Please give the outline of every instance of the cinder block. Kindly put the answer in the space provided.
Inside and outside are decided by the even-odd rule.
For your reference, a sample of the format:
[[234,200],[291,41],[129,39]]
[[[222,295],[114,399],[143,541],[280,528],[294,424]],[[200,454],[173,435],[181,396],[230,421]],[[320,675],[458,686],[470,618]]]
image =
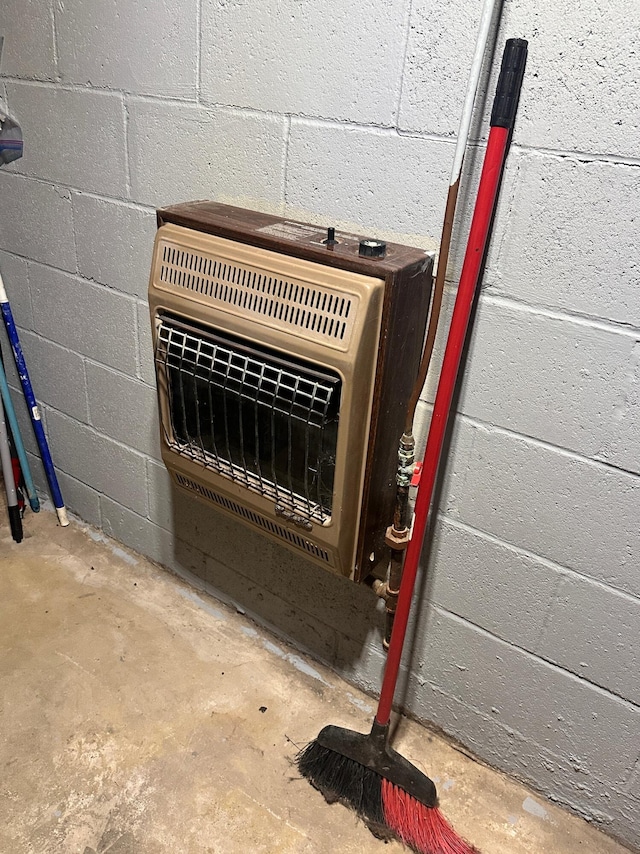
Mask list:
[[[127,99],[129,114],[129,143],[132,199],[143,204],[158,206],[194,199],[208,198],[252,207],[279,206],[283,198],[284,162],[284,118],[220,108],[206,110],[198,106],[134,99]],[[176,129],[179,129],[179,144],[176,143]]]
[[[316,635],[335,630],[339,631],[348,626],[349,636],[362,646],[371,630],[371,621],[376,619],[376,598],[368,587],[356,585],[347,579],[338,577],[294,554],[269,538],[168,484],[168,475],[150,466],[150,495],[154,490],[154,481],[160,488],[162,498],[151,499],[150,510],[153,519],[203,551],[212,559],[212,573],[220,573],[226,578],[228,572],[238,573],[246,579],[242,583],[247,590],[255,587],[266,588],[283,603],[277,612],[284,614],[287,609],[304,611],[308,624]],[[270,621],[279,631],[283,630],[274,614]],[[212,576],[209,580],[214,587],[223,588]],[[302,639],[296,636],[295,640],[302,643]]]
[[34,324],[36,332],[64,346],[72,346],[78,353],[134,376],[136,369],[136,342],[135,303],[133,299],[77,277],[35,264],[30,264],[29,272],[34,314]]
[[[463,732],[464,743],[494,766],[534,787],[554,802],[573,811],[605,832],[633,845],[637,837],[635,833],[637,801],[632,795],[624,791],[618,781],[588,773],[575,756],[566,758],[546,750],[500,722],[497,710],[490,715],[480,714],[478,710],[462,703],[445,692],[425,683],[420,699],[424,705],[412,706],[412,713],[419,718],[438,722],[446,732],[457,737]],[[428,773],[437,775],[440,769],[429,763],[429,754],[409,757],[423,765]]]
[[386,125],[395,124],[402,69],[404,34],[407,24],[408,0],[346,0],[329,8],[319,0],[310,0],[302,5],[294,0],[266,0],[258,6],[204,0],[202,14],[202,97],[207,101],[276,112],[309,115]]
[[579,577],[566,577],[560,586],[546,625],[544,634],[536,651],[542,656],[577,674],[585,679],[624,697],[640,707],[640,653],[638,649],[638,628],[640,624],[640,600],[621,594]]
[[147,496],[145,458],[140,454],[98,433],[93,429],[57,412],[50,410],[47,415],[47,425],[52,456],[57,466],[64,472],[143,516],[147,516]]
[[483,5],[466,3],[462,0],[446,0],[437,3],[432,0],[415,0],[412,4],[404,71],[398,125],[402,129],[453,137],[457,134]]
[[91,487],[64,472],[56,470],[58,481],[65,505],[68,510],[89,524],[97,527],[101,527],[100,502],[99,493]]
[[56,70],[53,22],[48,9],[44,9],[41,0],[3,0],[2,31],[4,42],[2,53],[2,73],[8,76],[51,80],[56,78]]
[[635,336],[530,311],[526,306],[506,305],[483,296],[475,322],[459,404],[460,410],[473,417],[591,457],[601,456],[614,465],[640,473],[640,440],[637,426],[640,409],[638,386],[640,382],[640,345]]
[[335,632],[324,625],[320,625],[310,618],[303,605],[293,606],[271,589],[253,578],[249,578],[209,557],[206,569],[207,589],[215,595],[220,592],[224,601],[230,600],[243,608],[261,624],[293,641],[296,647],[310,653],[321,660],[327,661],[332,659],[335,646]]
[[174,525],[174,515],[173,504],[176,499],[176,492],[172,489],[170,476],[164,464],[150,459],[147,463],[147,477],[149,497],[149,519],[156,525],[168,531],[173,531]]
[[[10,386],[10,391],[20,435],[27,454],[32,454],[39,459],[39,451],[28,409],[26,403],[21,385],[17,380],[14,382],[11,374],[16,375],[15,368],[13,365],[13,360],[8,357],[5,360],[5,368],[7,373]],[[46,415],[46,410],[42,406],[40,413],[42,417],[45,434],[47,434]],[[6,350],[4,352],[6,356]]]
[[627,783],[625,787],[629,794],[640,801],[640,756],[633,773]]
[[[441,465],[434,493],[434,505],[454,519],[459,517],[457,503],[459,495],[464,492],[464,486],[469,468],[473,444],[471,440],[472,436],[466,425],[458,418],[452,418],[449,423],[442,454]],[[417,405],[413,431],[416,443],[415,456],[418,461],[423,460],[432,411],[432,407],[420,399]]]
[[[50,497],[49,486],[40,455],[39,451],[32,452],[27,449],[27,458],[37,493],[40,500],[40,505],[42,508],[43,502],[53,511],[53,503]],[[57,468],[57,464],[54,462],[56,469],[56,475],[59,479],[63,473]]]
[[189,584],[203,590],[206,586],[205,577],[206,573],[205,558],[201,551],[176,537],[173,533],[159,527],[146,518],[103,495],[100,499],[102,526],[106,534],[129,548],[146,556],[187,580]]
[[640,478],[500,431],[465,423],[459,441],[465,446],[466,474],[453,482],[450,503],[454,510],[453,515],[471,526],[637,597],[640,593],[640,581],[632,555],[640,554],[640,530],[637,523],[640,500]]
[[155,212],[83,194],[73,193],[72,197],[79,273],[84,277],[109,286],[135,296],[146,297],[156,227]]
[[637,224],[640,213],[640,176],[636,167],[608,162],[587,162],[514,151],[510,156],[517,168],[509,211],[505,219],[496,260],[487,270],[485,281],[492,291],[534,304],[565,310],[634,326],[640,326],[640,307],[637,297]]
[[156,378],[154,364],[154,358],[151,331],[151,323],[148,302],[137,302],[137,316],[139,359],[138,375],[140,379],[148,385],[155,388],[156,384]]
[[[616,786],[611,792],[606,785],[597,780],[589,805],[589,809],[582,812],[583,816],[607,833],[628,846],[631,851],[636,848],[640,837],[640,797],[630,792],[621,790]],[[569,801],[568,806],[574,809],[573,804]]]
[[619,394],[611,414],[610,427],[601,446],[597,457],[634,473],[640,473],[640,433],[638,426],[640,415],[640,341],[636,340],[632,352],[625,365],[625,379],[621,384]]
[[[631,52],[615,64],[618,71],[612,86],[612,68],[609,56],[610,46],[624,40],[628,32],[640,26],[640,14],[636,5],[631,12],[625,0],[613,0],[607,7],[607,14],[590,0],[578,0],[570,6],[532,7],[524,0],[515,0],[504,7],[494,63],[489,80],[485,76],[476,105],[476,114],[482,113],[483,122],[476,124],[476,132],[486,132],[505,39],[516,35],[529,40],[529,54],[516,125],[515,142],[523,141],[527,146],[584,152],[597,152],[635,157],[637,153],[638,117],[635,107],[634,84],[640,71],[636,54]],[[404,80],[400,127],[427,132],[456,133],[472,58],[480,6],[471,11],[463,0],[447,0],[443,3],[420,0],[413,4]]]
[[287,184],[287,205],[293,213],[309,211],[322,216],[326,222],[352,223],[360,230],[371,229],[423,235],[423,244],[440,234],[453,148],[447,141],[427,140],[400,136],[393,131],[337,126],[299,119],[292,119],[288,153]]
[[33,328],[33,316],[28,281],[27,264],[25,260],[8,252],[0,251],[0,270],[5,288],[10,301],[12,313],[16,323],[20,330]]
[[[588,773],[605,780],[618,781],[626,778],[633,767],[640,748],[640,708],[569,674],[444,612],[437,611],[425,637],[418,640],[423,649],[417,671],[422,679],[468,704],[488,718],[495,717],[504,726],[513,729],[527,741],[566,759]],[[615,736],[615,744],[624,746],[624,750],[611,750],[611,740],[602,737],[603,725]]]
[[75,272],[76,266],[71,198],[68,190],[13,174],[0,172],[0,197],[3,209],[11,212],[11,216],[2,216],[0,224],[0,247],[12,253],[66,270]]
[[[23,158],[16,163],[16,172],[83,190],[119,197],[127,196],[126,169],[126,156],[123,101],[121,95],[93,90],[71,90],[39,84],[9,83],[7,89],[9,99],[19,117],[24,137],[27,142]],[[45,227],[45,220],[41,218],[40,227]]]
[[[328,627],[339,633],[348,628],[349,637],[361,647],[365,644],[370,634],[379,630],[382,622],[377,613],[378,598],[367,585],[355,584],[347,578],[337,576],[295,554],[282,545],[275,543],[269,546],[272,557],[262,565],[258,566],[240,560],[231,564],[242,574],[268,588],[292,608],[302,608],[308,617],[309,625],[317,625],[316,632],[322,632]],[[290,583],[295,578],[295,584]]]
[[[337,626],[349,625],[351,634],[363,644],[363,634],[370,630],[369,617],[376,603],[369,590],[357,587],[347,580],[335,578],[324,570],[293,556],[267,538],[166,483],[169,477],[159,468],[150,464],[150,493],[154,492],[154,484],[160,484],[162,497],[151,498],[150,515],[160,524],[169,528],[177,537],[207,554],[206,580],[210,590],[238,603],[276,631],[285,634],[297,646],[308,650],[326,660],[333,660]],[[363,608],[362,603],[368,598],[371,611]]]
[[197,0],[166,0],[151,7],[131,0],[106,5],[88,4],[80,0],[67,0],[54,6],[60,73],[63,81],[140,93],[156,94],[174,97],[195,97],[197,66]]
[[[503,722],[496,705],[489,715],[430,682],[421,679],[419,688],[409,700],[409,710],[420,719],[435,722],[448,734],[463,739],[465,744],[472,750],[482,754],[490,764],[534,785],[544,793],[554,790],[560,794],[560,790],[570,791],[591,778],[582,770],[573,768],[560,757],[525,739],[521,734]],[[555,776],[562,774],[562,784]],[[431,768],[436,774],[439,769]]]
[[86,367],[90,422],[92,426],[105,435],[156,459],[160,458],[158,430],[157,399],[155,390],[136,379],[132,379],[103,366],[88,361]]
[[[106,496],[100,495],[100,504],[102,527],[105,533],[124,545],[141,553],[167,567],[171,568],[174,561],[174,536],[169,532],[156,526],[148,519]],[[200,565],[204,566],[204,557],[200,554]]]
[[436,529],[428,570],[430,601],[506,640],[529,651],[535,651],[557,588],[563,576],[549,564],[445,518],[441,518]]
[[261,568],[269,565],[273,559],[273,546],[270,540],[193,497],[187,492],[172,486],[173,493],[171,497],[173,517],[173,529],[179,537],[193,544],[217,562],[242,573],[260,572]]
[[[344,679],[371,695],[373,708],[377,704],[386,658],[382,645],[382,636],[384,620],[384,612],[382,608],[373,621],[365,643],[351,636],[347,629],[336,632],[337,639],[334,657],[330,663]],[[406,684],[406,668],[402,666],[399,674],[396,698],[401,698],[403,706],[407,699]]]
[[589,0],[578,0],[569,7],[560,6],[532,8],[525,0],[516,0],[507,7],[502,29],[505,33],[517,33],[530,40],[529,57],[517,124],[517,139],[531,146],[636,157],[639,119],[634,100],[635,84],[640,73],[640,61],[636,52],[630,51],[614,63],[614,72],[610,60],[611,46],[625,41],[629,33],[640,28],[640,8],[621,0],[610,0],[603,15],[603,9]]
[[86,422],[88,414],[84,366],[83,359],[76,353],[30,332],[26,332],[20,336],[27,367],[37,400],[81,422]]

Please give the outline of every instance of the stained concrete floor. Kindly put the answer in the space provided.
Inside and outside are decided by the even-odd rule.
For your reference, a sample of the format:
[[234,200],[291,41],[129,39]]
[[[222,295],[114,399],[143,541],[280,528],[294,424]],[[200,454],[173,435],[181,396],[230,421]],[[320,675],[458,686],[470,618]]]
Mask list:
[[[330,722],[365,731],[375,703],[326,669],[289,648],[240,613],[195,590],[173,576],[77,522],[62,530],[48,511],[25,519],[26,540],[13,544],[5,523],[0,528],[0,683],[2,687],[0,766],[0,853],[5,854],[249,854],[401,853],[401,845],[379,841],[341,805],[329,806],[296,771],[292,763],[296,750]],[[619,854],[626,850],[575,816],[564,812],[533,792],[467,757],[443,740],[412,722],[401,722],[395,747],[437,780],[442,809],[457,829],[488,854],[585,854]]]

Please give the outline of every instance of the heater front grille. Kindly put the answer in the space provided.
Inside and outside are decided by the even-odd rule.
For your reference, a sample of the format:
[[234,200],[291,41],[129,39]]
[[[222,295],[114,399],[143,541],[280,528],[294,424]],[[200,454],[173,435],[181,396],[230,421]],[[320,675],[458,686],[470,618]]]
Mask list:
[[165,314],[160,318],[156,349],[156,365],[168,384],[169,423],[164,426],[168,445],[180,454],[275,502],[275,512],[309,531],[314,522],[324,523],[331,517],[341,382],[338,375],[264,349],[254,349],[226,334]]
[[162,246],[159,269],[159,281],[174,287],[184,288],[206,296],[212,304],[241,311],[244,316],[268,321],[270,325],[334,346],[347,347],[353,330],[357,303],[357,296],[327,287],[315,286],[289,277],[254,268],[249,265],[209,255],[197,250],[181,248],[165,242]]
[[325,549],[321,548],[304,537],[285,527],[277,524],[258,513],[240,504],[221,495],[197,482],[177,472],[175,477],[178,484],[219,506],[243,518],[264,530],[282,539],[322,561],[328,564],[332,563],[329,552]]

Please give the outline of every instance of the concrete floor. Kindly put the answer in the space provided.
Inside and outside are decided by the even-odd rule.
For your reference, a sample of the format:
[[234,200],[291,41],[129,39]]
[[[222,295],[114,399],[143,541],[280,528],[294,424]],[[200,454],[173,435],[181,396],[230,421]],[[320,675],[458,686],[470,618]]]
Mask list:
[[[3,693],[0,798],[0,852],[7,854],[219,854],[233,852],[302,854],[401,853],[401,845],[381,843],[341,805],[329,806],[291,764],[298,748],[330,722],[365,731],[374,712],[374,702],[316,663],[305,659],[237,612],[199,593],[169,574],[78,523],[61,530],[49,511],[25,518],[26,539],[19,545],[12,543],[3,515],[0,530],[0,680]],[[437,780],[442,808],[456,828],[487,854],[585,854],[619,854],[626,850],[575,816],[566,813],[524,787],[474,761],[418,725],[403,720],[394,747]]]

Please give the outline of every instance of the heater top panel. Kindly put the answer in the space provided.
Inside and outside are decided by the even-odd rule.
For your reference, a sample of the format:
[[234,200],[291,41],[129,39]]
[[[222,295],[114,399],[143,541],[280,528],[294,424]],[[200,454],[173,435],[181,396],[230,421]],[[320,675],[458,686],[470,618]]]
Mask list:
[[166,223],[158,230],[151,284],[159,298],[161,293],[186,298],[216,311],[242,318],[243,323],[250,321],[334,349],[347,351],[366,319],[359,305],[373,290],[384,289],[384,279],[321,265],[299,257],[266,251],[262,248]]
[[370,241],[370,235],[361,235],[339,231],[334,233],[334,242],[328,239],[328,230],[318,226],[210,201],[194,201],[167,207],[158,211],[158,225],[172,223],[260,247],[366,275],[390,279],[398,270],[413,266],[421,272],[430,270],[433,260],[432,256],[420,249],[393,243],[386,243],[384,257],[363,257],[360,253],[360,244],[364,241]]

